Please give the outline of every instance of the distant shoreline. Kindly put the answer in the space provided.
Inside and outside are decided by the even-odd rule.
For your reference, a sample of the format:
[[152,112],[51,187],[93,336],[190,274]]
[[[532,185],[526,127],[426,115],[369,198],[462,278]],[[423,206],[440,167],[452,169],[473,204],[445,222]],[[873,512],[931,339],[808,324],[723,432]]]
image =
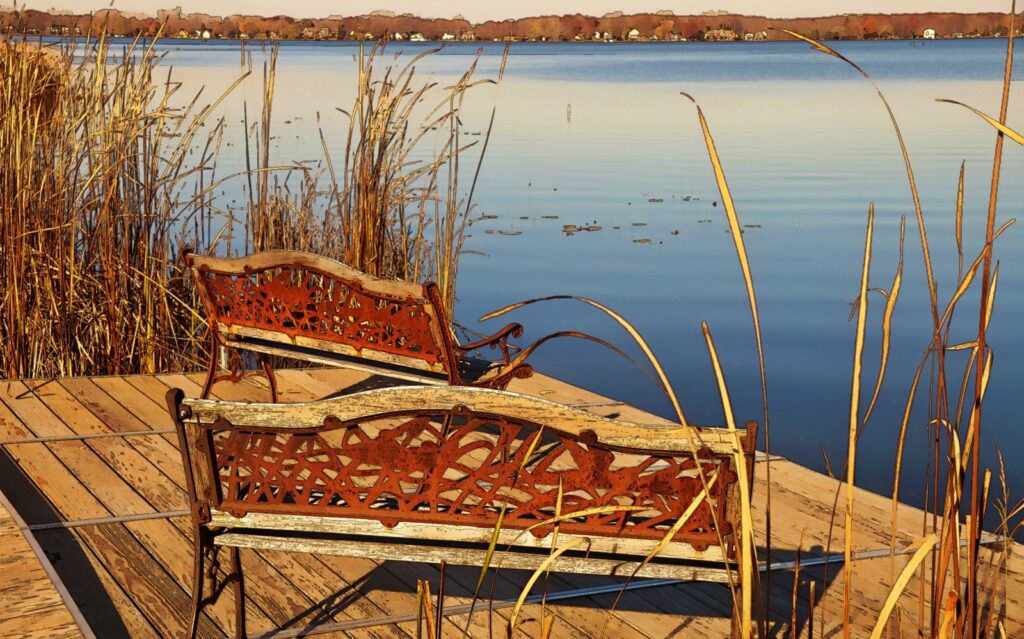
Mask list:
[[[668,12],[629,14],[615,12],[599,17],[579,14],[555,15],[473,23],[459,15],[447,20],[380,11],[368,15],[319,18],[298,18],[279,16],[187,14],[178,9],[157,11],[155,17],[109,9],[79,15],[32,10],[0,11],[0,34],[23,33],[30,35],[81,36],[103,32],[113,37],[153,36],[159,33],[164,37],[205,40],[288,40],[367,41],[387,40],[421,42],[489,41],[536,42],[615,42],[760,41],[790,40],[787,30],[818,40],[890,40],[1006,37],[1009,16],[1001,13],[958,13],[852,14],[807,18],[776,19],[714,11],[696,15],[680,15]],[[1021,21],[1016,24],[1014,36],[1022,36]]]
[[[777,40],[747,41],[742,40],[726,41],[708,41],[690,40],[668,41],[574,41],[568,40],[558,41],[524,40],[516,41],[508,40],[443,41],[439,40],[407,41],[388,40],[387,44],[416,45],[464,45],[468,46],[490,44],[529,44],[554,46],[569,45],[605,46],[610,45],[684,45],[703,44],[726,45],[775,44],[802,44],[798,39]],[[375,44],[377,40],[313,40],[301,38],[278,38],[274,39],[254,38],[183,38],[164,36],[159,37],[160,41],[166,42],[199,43],[287,43],[369,45]],[[908,42],[924,45],[936,42],[1006,40],[1005,36],[991,36],[986,35],[960,38],[946,37],[930,39],[918,38],[901,38],[842,40],[821,39],[822,42]],[[40,37],[47,41],[74,41],[74,36],[39,35],[29,37],[29,43],[36,37]],[[0,34],[0,41],[11,38],[21,38],[22,34]],[[133,40],[136,36],[124,35],[110,36],[115,40]],[[139,36],[143,41],[154,40],[155,36]],[[1024,40],[1024,35],[1016,35],[1014,41]]]

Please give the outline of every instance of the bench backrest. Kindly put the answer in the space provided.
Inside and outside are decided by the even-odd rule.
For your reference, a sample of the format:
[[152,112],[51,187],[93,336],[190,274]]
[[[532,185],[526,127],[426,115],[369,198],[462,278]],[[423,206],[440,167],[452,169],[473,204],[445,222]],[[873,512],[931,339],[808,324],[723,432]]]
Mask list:
[[[379,389],[305,404],[256,404],[184,399],[179,391],[168,394],[169,407],[177,419],[194,511],[202,521],[231,526],[381,534],[436,541],[486,541],[501,517],[501,543],[536,547],[553,526],[536,524],[555,516],[561,490],[561,514],[582,513],[559,524],[559,539],[587,536],[592,551],[618,552],[651,548],[702,493],[701,469],[711,494],[674,536],[667,556],[716,560],[728,558],[738,503],[734,450],[740,445],[751,465],[756,423],[734,433],[718,428],[684,428],[662,424],[630,424],[528,396],[486,389],[424,386]],[[377,527],[353,529],[346,519]],[[611,506],[618,511],[593,510]]]
[[431,283],[421,285],[369,276],[336,261],[307,253],[288,251],[267,251],[240,258],[217,258],[185,253],[183,259],[192,272],[211,327],[227,339],[256,338],[338,353],[440,374],[448,374],[457,365],[451,328],[436,286]]

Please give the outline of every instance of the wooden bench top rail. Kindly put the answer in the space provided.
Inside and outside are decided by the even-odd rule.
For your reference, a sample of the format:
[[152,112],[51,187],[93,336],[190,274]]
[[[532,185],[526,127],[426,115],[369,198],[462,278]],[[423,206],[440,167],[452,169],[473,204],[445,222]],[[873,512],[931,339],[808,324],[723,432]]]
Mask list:
[[376,277],[362,272],[338,261],[311,253],[297,251],[269,250],[250,255],[233,258],[224,258],[208,256],[192,253],[188,254],[189,265],[198,269],[230,274],[247,275],[257,271],[278,268],[286,265],[309,269],[321,272],[332,272],[398,299],[410,299],[424,301],[421,285],[395,280]]
[[[233,424],[274,429],[307,429],[321,427],[324,417],[331,416],[342,422],[399,414],[407,407],[421,407],[447,412],[462,405],[474,413],[498,415],[514,415],[525,421],[541,424],[587,442],[625,449],[689,453],[695,448],[706,448],[718,454],[730,454],[736,449],[735,436],[724,428],[692,426],[688,428],[661,423],[648,424],[624,422],[540,398],[512,392],[468,387],[407,386],[378,389],[312,402],[289,404],[237,403],[187,398],[183,403],[191,409],[191,420],[209,425],[222,418]],[[746,429],[739,429],[740,436],[746,436]]]
[[[503,387],[513,378],[530,376],[530,365],[511,359],[508,339],[522,335],[522,326],[512,323],[490,336],[471,344],[458,344],[436,284],[415,284],[370,276],[334,260],[312,254],[290,251],[268,251],[237,258],[206,257],[182,250],[182,259],[191,271],[206,312],[215,353],[221,346],[259,353],[264,362],[267,355],[278,355],[335,366],[348,366],[353,358],[369,371],[375,365],[407,372],[404,378],[420,382]],[[501,349],[502,360],[491,366],[467,360],[467,353],[485,347]],[[215,379],[216,360],[212,360],[205,396]],[[265,372],[271,379],[272,396],[277,398],[271,371],[265,363]]]

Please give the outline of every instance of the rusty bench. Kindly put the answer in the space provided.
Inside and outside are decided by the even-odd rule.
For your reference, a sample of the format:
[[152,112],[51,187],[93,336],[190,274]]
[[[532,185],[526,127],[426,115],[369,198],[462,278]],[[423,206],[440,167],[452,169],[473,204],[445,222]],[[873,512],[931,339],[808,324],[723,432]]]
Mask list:
[[[277,391],[269,356],[281,356],[332,366],[343,366],[420,383],[504,388],[513,379],[532,375],[532,367],[509,354],[509,338],[521,336],[522,326],[512,323],[487,338],[464,345],[457,343],[437,286],[430,282],[421,285],[369,276],[334,260],[303,252],[267,251],[240,258],[207,257],[182,250],[182,261],[190,270],[204,307],[212,341],[210,366],[201,397],[208,397],[215,381],[240,378],[238,357],[234,357],[230,373],[217,373],[220,348],[256,352],[270,383],[271,397],[276,402]],[[501,349],[502,360],[496,363],[469,357],[469,353],[486,347]]]
[[[194,527],[195,552],[191,626],[194,634],[203,597],[204,568],[219,547],[230,547],[236,592],[236,634],[244,636],[244,587],[238,553],[241,548],[332,554],[364,558],[482,566],[495,528],[500,525],[492,566],[534,570],[548,557],[555,527],[550,521],[561,498],[558,545],[581,544],[558,558],[552,570],[577,573],[724,581],[737,579],[739,508],[737,460],[741,460],[751,478],[756,422],[737,430],[624,423],[533,397],[496,390],[463,387],[411,386],[371,390],[316,402],[292,404],[253,404],[184,398],[180,390],[169,391],[167,401],[178,430]],[[676,526],[677,531],[651,561],[643,560]]]

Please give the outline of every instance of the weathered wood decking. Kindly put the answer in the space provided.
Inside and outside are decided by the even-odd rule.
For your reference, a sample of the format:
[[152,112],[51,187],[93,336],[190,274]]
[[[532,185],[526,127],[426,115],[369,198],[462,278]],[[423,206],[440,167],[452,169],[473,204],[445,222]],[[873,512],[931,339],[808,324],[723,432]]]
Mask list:
[[46,572],[44,563],[50,561],[45,557],[38,557],[5,504],[0,503],[0,632],[5,636],[17,636],[25,639],[70,638],[83,636],[54,582]]
[[[192,546],[176,439],[162,399],[168,387],[180,387],[193,397],[199,393],[199,376],[163,375],[0,383],[0,437],[6,456],[0,456],[0,486],[32,531],[23,531],[0,512],[0,637],[81,636],[76,625],[22,534],[34,535],[95,637],[181,637],[188,606]],[[281,627],[288,637],[314,625],[339,622],[350,626],[321,636],[411,639],[417,635],[415,622],[387,618],[416,613],[415,579],[439,580],[436,566],[271,552],[243,552],[247,581],[249,633],[257,637]],[[731,603],[727,587],[714,584],[681,584],[626,592],[613,612],[614,592],[562,600],[548,608],[557,615],[553,636],[574,638],[728,636]],[[772,460],[772,561],[792,560],[800,546],[805,561],[824,554],[836,481],[784,460]],[[801,636],[809,636],[808,584],[815,583],[814,636],[834,636],[841,621],[842,569],[833,564],[826,575],[820,567],[800,570],[796,621]],[[889,557],[858,560],[852,608],[857,636],[867,636],[891,582]],[[650,415],[541,375],[513,382],[511,389],[567,403],[581,403],[599,414],[650,420]],[[325,396],[363,380],[364,374],[342,369],[283,371],[278,377],[282,401],[301,401]],[[856,550],[875,550],[888,547],[889,500],[858,491]],[[1024,634],[1024,552],[1012,545],[1006,591],[997,593],[996,605],[1005,605],[1007,638]],[[775,572],[772,583],[772,629],[777,636],[790,636],[793,570]],[[200,636],[217,637],[233,632],[231,589],[204,616]],[[449,569],[445,604],[448,609],[467,603],[479,571],[472,569]],[[493,586],[485,586],[486,595],[497,600],[515,599],[528,574],[500,570]],[[241,383],[217,385],[215,396],[265,401],[268,394],[262,377]],[[478,609],[471,618],[470,637],[487,637],[493,620],[495,636],[503,636],[508,607],[489,613]],[[621,583],[612,579],[554,574],[546,582],[547,593]],[[922,511],[901,505],[898,521],[900,543],[910,542],[921,531]],[[901,601],[905,628],[917,627],[919,585],[913,581]],[[764,539],[765,474],[760,463],[756,469],[755,504],[759,541]],[[519,637],[539,637],[540,604],[527,606]],[[446,635],[459,636],[468,616],[452,615],[446,622]],[[835,524],[833,551],[841,547],[842,517]],[[352,628],[357,619],[382,623]],[[906,560],[898,557],[896,572]]]

